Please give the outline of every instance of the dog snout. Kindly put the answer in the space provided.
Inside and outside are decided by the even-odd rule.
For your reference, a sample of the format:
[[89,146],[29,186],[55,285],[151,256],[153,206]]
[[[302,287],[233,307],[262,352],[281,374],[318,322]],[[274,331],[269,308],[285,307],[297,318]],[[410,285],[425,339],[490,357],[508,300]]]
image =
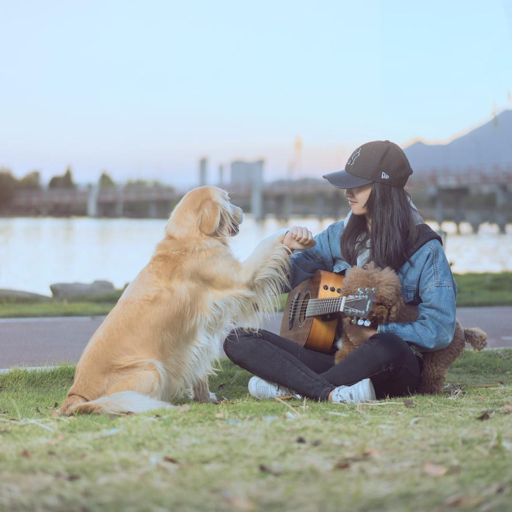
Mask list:
[[238,207],[234,206],[234,217],[236,221],[239,225],[244,221],[244,213],[242,209]]

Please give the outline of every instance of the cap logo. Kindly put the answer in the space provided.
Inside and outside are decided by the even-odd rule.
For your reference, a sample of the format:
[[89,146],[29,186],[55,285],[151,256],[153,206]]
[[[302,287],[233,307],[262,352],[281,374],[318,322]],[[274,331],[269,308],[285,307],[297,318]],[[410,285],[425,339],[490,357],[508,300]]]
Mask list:
[[383,179],[389,179],[389,175],[388,175],[384,172],[382,172],[381,177]]
[[358,156],[360,156],[361,152],[361,148],[358,148],[352,155],[347,163],[347,165],[353,165]]

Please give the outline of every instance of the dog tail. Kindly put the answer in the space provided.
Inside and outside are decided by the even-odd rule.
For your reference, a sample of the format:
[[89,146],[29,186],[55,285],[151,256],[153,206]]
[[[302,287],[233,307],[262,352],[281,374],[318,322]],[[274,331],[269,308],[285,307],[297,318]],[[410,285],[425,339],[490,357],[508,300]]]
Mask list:
[[475,351],[479,351],[486,347],[487,343],[488,335],[480,328],[475,327],[471,328],[464,329],[464,333],[465,341],[472,346]]
[[122,391],[90,401],[78,403],[70,407],[66,412],[68,414],[78,413],[107,414],[116,414],[139,413],[164,408],[169,409],[175,407],[170,403],[158,400],[142,394],[132,391]]

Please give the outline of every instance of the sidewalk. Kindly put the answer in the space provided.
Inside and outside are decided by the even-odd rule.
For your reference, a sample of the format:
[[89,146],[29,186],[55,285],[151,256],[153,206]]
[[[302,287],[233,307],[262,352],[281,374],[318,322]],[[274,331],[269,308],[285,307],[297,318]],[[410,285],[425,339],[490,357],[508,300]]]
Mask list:
[[[63,317],[55,318],[0,319],[0,370],[16,366],[28,366],[32,367],[48,365],[57,365],[64,362],[76,363],[89,339],[101,323],[105,317]],[[458,318],[465,327],[480,327],[489,334],[488,348],[512,347],[512,307],[507,307],[463,308],[458,308]],[[276,314],[264,325],[265,329],[278,333],[280,328],[281,314]]]

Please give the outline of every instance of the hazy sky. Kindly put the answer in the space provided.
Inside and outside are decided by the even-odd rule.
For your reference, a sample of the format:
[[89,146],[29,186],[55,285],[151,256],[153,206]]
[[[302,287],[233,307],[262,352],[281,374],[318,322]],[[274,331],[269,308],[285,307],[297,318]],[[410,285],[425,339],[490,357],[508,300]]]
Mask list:
[[202,155],[210,157],[210,181],[216,180],[218,165],[239,158],[266,158],[266,179],[285,175],[293,154],[296,135],[303,141],[302,158],[295,175],[317,176],[343,167],[352,149],[369,140],[390,139],[404,146],[414,138],[443,140],[490,119],[494,106],[499,110],[512,107],[512,0],[433,0],[421,3],[401,0],[329,1],[164,1],[13,1],[0,0],[0,165],[10,168],[19,176],[38,168],[46,179],[71,164],[78,182],[95,181],[104,168],[117,180],[142,177],[179,185],[193,184],[197,177],[197,161]]

